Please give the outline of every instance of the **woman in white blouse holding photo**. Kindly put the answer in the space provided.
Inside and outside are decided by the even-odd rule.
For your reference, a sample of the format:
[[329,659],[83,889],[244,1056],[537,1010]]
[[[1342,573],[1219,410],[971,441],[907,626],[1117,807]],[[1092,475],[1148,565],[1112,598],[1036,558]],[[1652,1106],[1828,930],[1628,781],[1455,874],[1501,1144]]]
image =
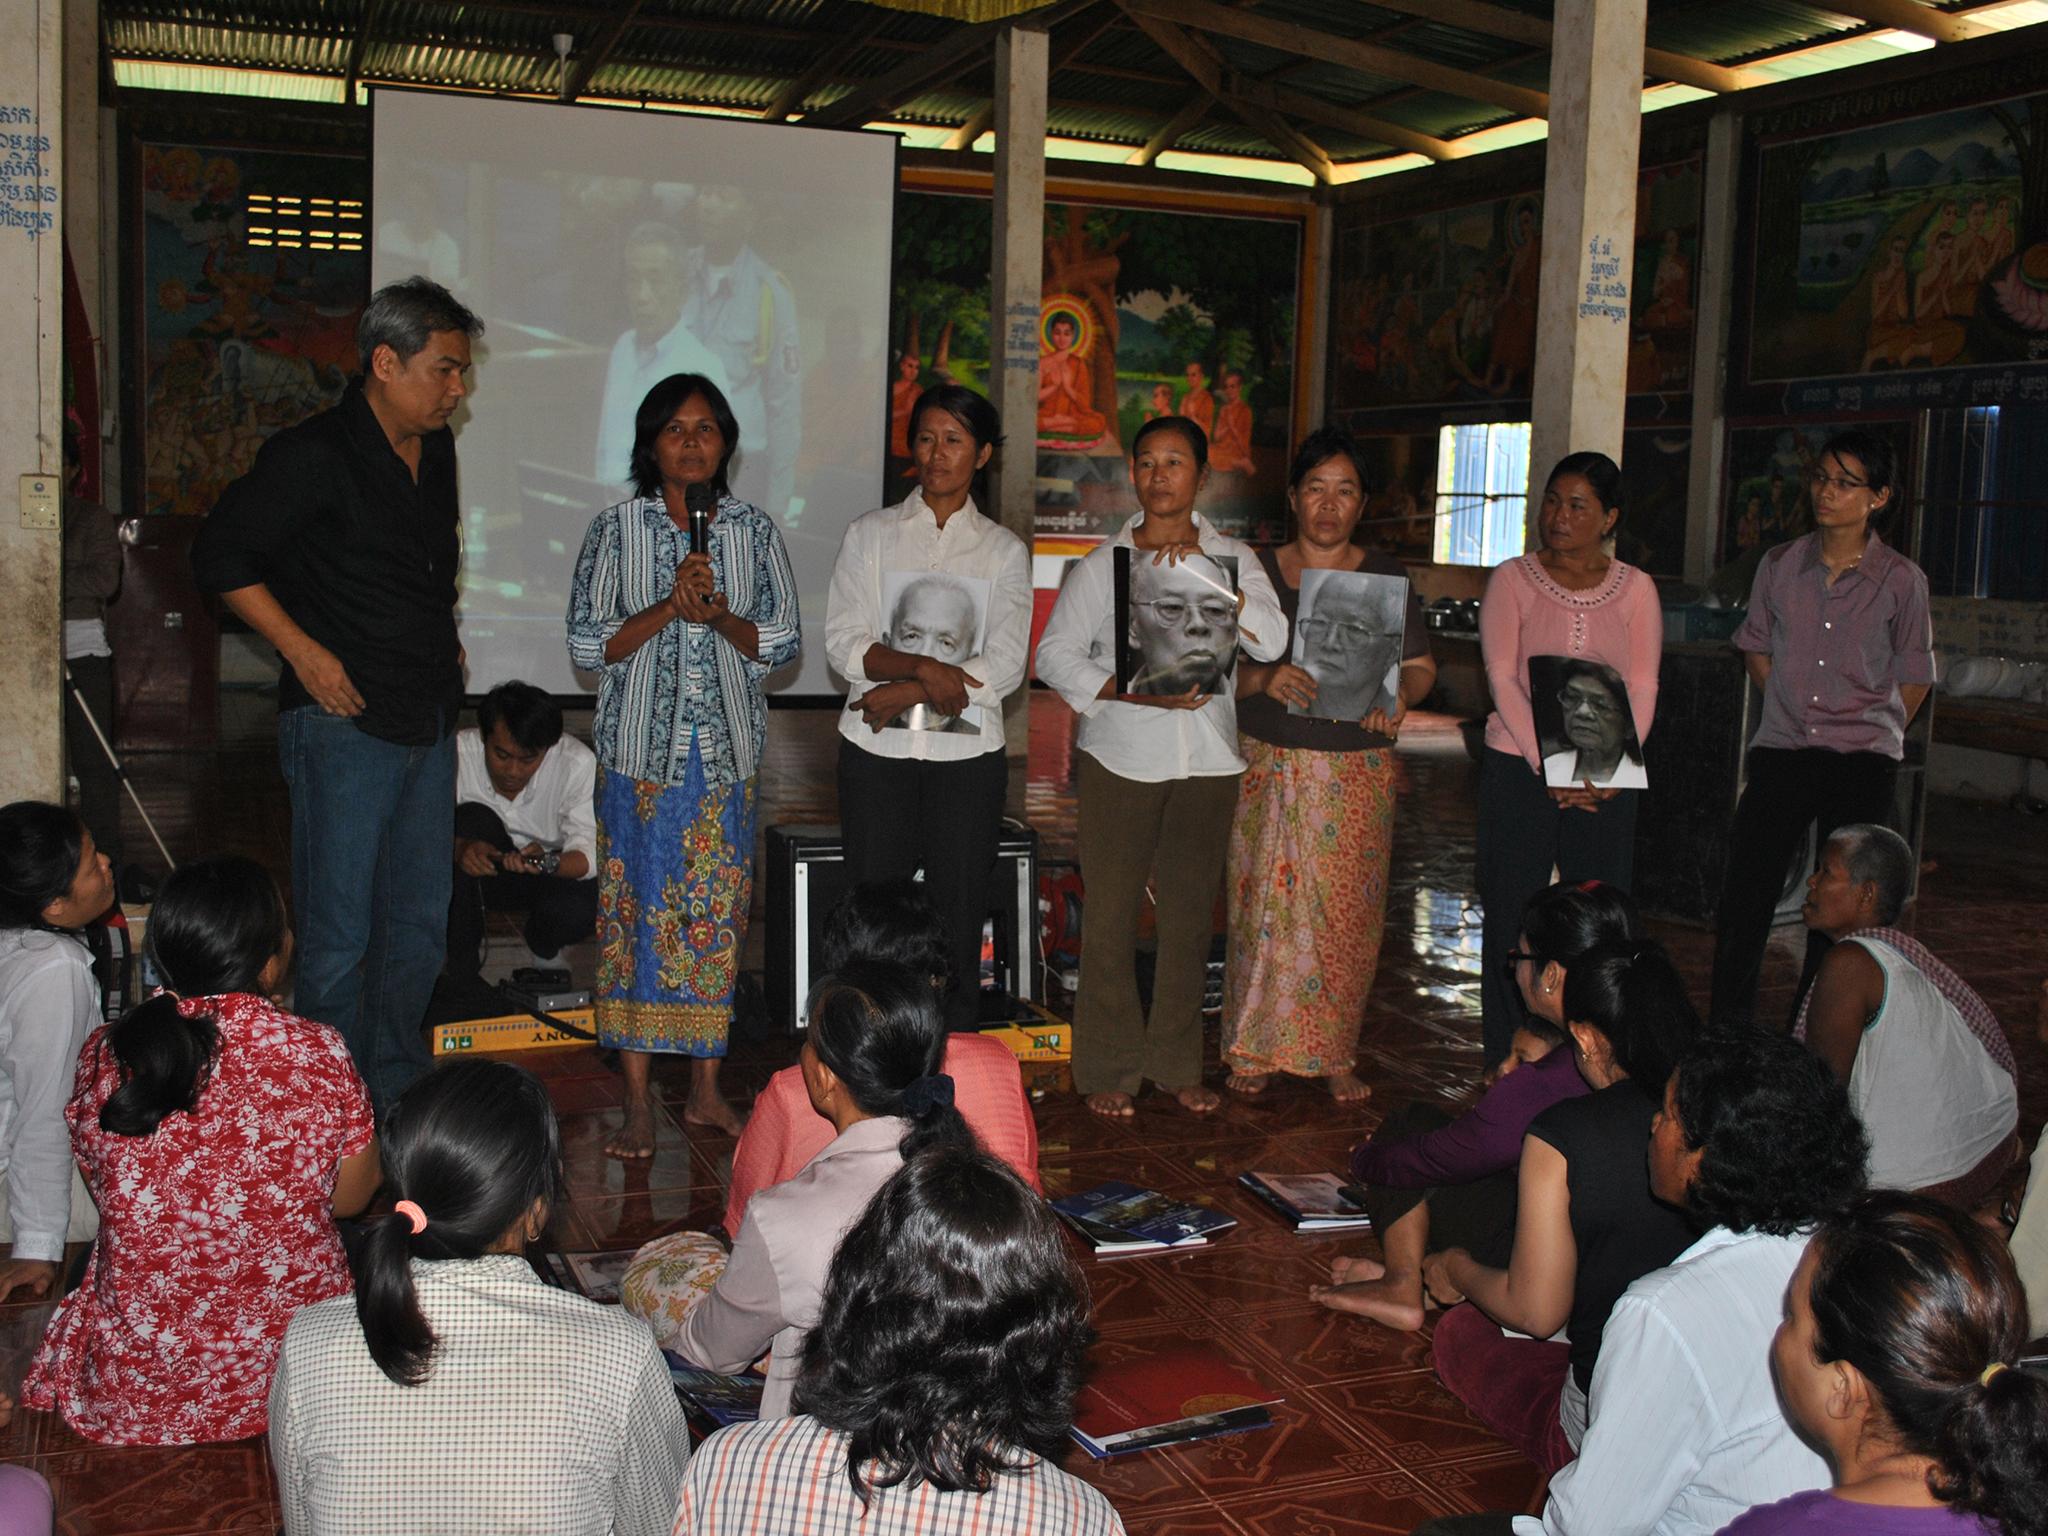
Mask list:
[[[1087,889],[1073,1064],[1075,1085],[1095,1114],[1129,1116],[1143,1082],[1150,1080],[1192,1113],[1212,1112],[1220,1099],[1201,1079],[1201,1004],[1216,901],[1242,771],[1233,688],[1136,697],[1121,693],[1116,670],[1114,564],[1118,547],[1157,565],[1175,565],[1194,557],[1235,559],[1239,585],[1236,643],[1257,661],[1274,661],[1285,654],[1289,631],[1276,595],[1252,548],[1215,530],[1194,508],[1207,478],[1207,439],[1200,426],[1182,416],[1162,416],[1144,424],[1132,441],[1130,471],[1142,513],[1071,569],[1037,648],[1038,675],[1081,716],[1078,726],[1079,858]],[[1140,1007],[1135,964],[1138,920],[1149,880],[1157,898],[1157,962],[1149,1017]]]
[[[1025,682],[1032,605],[1030,558],[1023,540],[981,513],[971,492],[1002,439],[999,415],[985,398],[962,385],[944,383],[923,391],[912,411],[910,445],[919,483],[902,502],[860,516],[848,529],[834,570],[827,608],[826,645],[831,666],[851,685],[840,725],[838,784],[846,869],[850,884],[905,879],[922,870],[925,891],[946,922],[955,984],[945,1007],[948,1026],[969,1029],[977,1023],[979,958],[989,872],[994,865],[1007,786],[1003,700]],[[987,591],[985,609],[973,602],[976,590]]]

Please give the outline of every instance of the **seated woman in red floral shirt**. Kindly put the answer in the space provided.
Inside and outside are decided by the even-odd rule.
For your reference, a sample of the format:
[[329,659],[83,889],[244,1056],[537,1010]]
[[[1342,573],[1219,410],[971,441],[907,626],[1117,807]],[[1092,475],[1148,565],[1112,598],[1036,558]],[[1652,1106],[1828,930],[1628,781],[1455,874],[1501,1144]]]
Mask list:
[[268,1000],[286,974],[292,941],[282,899],[271,876],[248,859],[221,858],[185,865],[166,882],[149,924],[148,946],[166,990],[87,1038],[66,1115],[76,1160],[101,1213],[100,1232],[83,1283],[57,1309],[24,1385],[28,1406],[57,1410],[78,1433],[109,1444],[178,1444],[248,1437],[266,1431],[268,1389],[287,1321],[303,1305],[350,1292],[350,1273],[334,1218],[365,1206],[381,1178],[367,1092],[337,1031],[283,1012]]

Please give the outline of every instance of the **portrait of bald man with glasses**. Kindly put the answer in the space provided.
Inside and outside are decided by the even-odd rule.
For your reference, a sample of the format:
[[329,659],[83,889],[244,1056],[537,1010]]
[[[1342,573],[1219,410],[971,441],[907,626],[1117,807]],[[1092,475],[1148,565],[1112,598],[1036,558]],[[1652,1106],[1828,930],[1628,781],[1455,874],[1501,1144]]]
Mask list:
[[1139,697],[1221,693],[1234,667],[1238,635],[1239,600],[1234,558],[1194,553],[1176,561],[1118,560],[1127,580],[1128,622],[1121,631],[1118,664],[1123,693]]
[[1301,573],[1299,610],[1293,638],[1293,663],[1315,678],[1315,695],[1310,705],[1289,704],[1289,714],[1362,722],[1375,709],[1397,712],[1399,676],[1405,646],[1408,580],[1360,571],[1305,569]]

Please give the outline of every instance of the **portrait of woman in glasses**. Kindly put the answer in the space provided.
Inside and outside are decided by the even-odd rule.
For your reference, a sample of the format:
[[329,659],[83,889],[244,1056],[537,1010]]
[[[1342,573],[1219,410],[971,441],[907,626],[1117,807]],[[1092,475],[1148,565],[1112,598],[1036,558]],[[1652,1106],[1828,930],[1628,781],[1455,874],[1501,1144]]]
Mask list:
[[1545,784],[1552,787],[1647,788],[1641,745],[1636,736],[1624,682],[1619,673],[1602,663],[1559,656],[1534,656],[1529,659],[1531,701],[1542,746]]

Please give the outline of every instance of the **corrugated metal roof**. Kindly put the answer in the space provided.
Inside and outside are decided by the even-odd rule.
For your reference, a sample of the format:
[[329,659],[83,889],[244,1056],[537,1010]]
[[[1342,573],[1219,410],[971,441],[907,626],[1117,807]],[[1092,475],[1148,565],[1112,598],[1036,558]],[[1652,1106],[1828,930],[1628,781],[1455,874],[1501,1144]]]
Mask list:
[[[358,64],[363,79],[550,94],[561,78],[551,38],[564,30],[577,37],[571,68],[584,64],[610,30],[611,9],[598,0],[101,0],[109,56],[207,70],[258,69],[308,77],[341,75],[367,18],[372,32]],[[857,0],[645,0],[617,34],[585,87],[593,95],[763,111],[796,78],[816,75],[797,111],[819,109],[959,35],[960,23]],[[1048,130],[1057,136],[1137,146],[1184,106],[1194,85],[1180,66],[1133,19],[1106,11],[1112,0],[1100,0],[1054,25]],[[1495,102],[1418,86],[1397,70],[1369,71],[1231,36],[1202,35],[1230,75],[1444,139],[1516,120],[1518,114]],[[1547,89],[1548,56],[1527,43],[1358,0],[1265,0],[1250,15],[1364,41],[1434,65],[1533,90]],[[1820,7],[1792,0],[1649,0],[1650,44],[1706,61],[1737,64],[1876,29]],[[974,118],[986,105],[990,63],[982,48],[918,83],[891,112],[901,122],[951,128]],[[1220,103],[1176,143],[1184,150],[1271,160],[1290,158]],[[1340,161],[1387,153],[1368,132],[1294,117],[1291,125]],[[1488,0],[1494,6],[1547,22],[1553,8],[1542,0]]]

